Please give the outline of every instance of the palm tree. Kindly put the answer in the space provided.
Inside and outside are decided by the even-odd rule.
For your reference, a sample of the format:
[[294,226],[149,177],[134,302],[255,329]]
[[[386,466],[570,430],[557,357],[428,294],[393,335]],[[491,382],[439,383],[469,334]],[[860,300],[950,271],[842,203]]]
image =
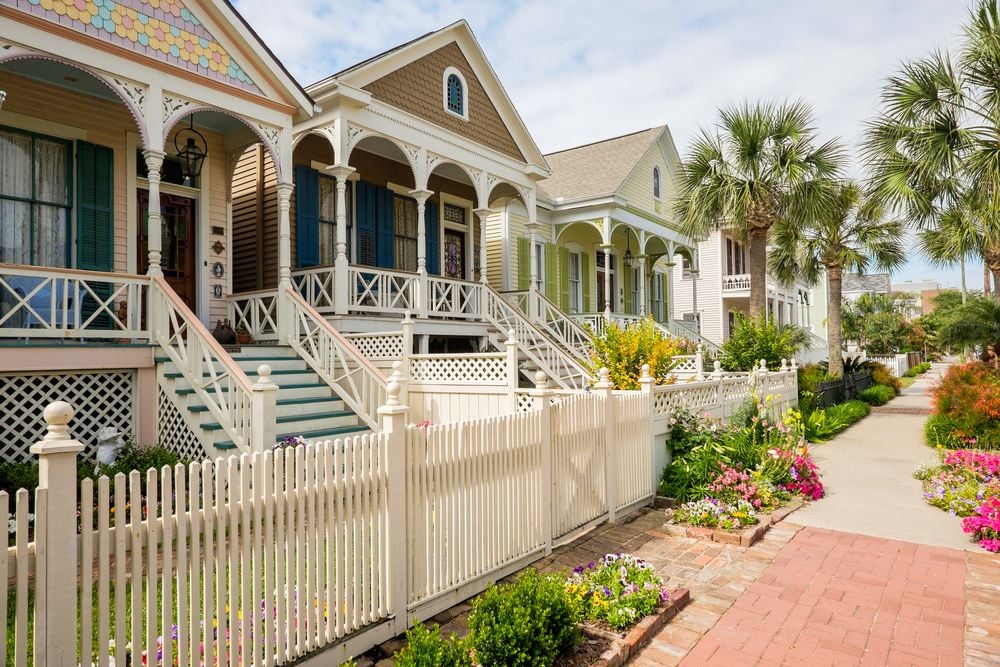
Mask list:
[[[1000,14],[997,0],[979,0],[964,26],[963,41],[956,57],[941,51],[907,64],[885,84],[879,116],[868,125],[862,152],[869,170],[872,190],[882,201],[903,211],[907,221],[919,229],[943,229],[949,225],[948,217],[969,211],[970,202],[974,202],[975,226],[984,242],[976,250],[993,274],[1000,277],[1000,141]],[[953,258],[960,260],[963,254],[957,250]]]
[[[935,264],[941,266],[950,266],[960,262],[971,256],[977,256],[983,259],[987,272],[996,279],[1000,278],[1000,225],[985,224],[980,211],[970,203],[961,206],[950,208],[942,212],[936,227],[922,230],[919,235],[919,241],[924,254]],[[967,294],[963,279],[963,302]],[[994,298],[1000,298],[1000,295],[994,294]]]
[[747,239],[750,277],[750,316],[762,318],[766,302],[766,262],[769,231],[780,219],[797,225],[813,217],[827,203],[821,184],[839,175],[844,153],[840,143],[832,141],[817,146],[811,109],[801,101],[777,105],[769,103],[746,104],[721,110],[719,122],[714,130],[703,130],[693,143],[681,165],[675,212],[685,233],[693,238],[704,238],[712,229],[734,227]]
[[811,282],[818,280],[821,272],[826,272],[829,309],[827,320],[827,333],[830,375],[843,374],[843,360],[841,351],[842,279],[845,270],[863,273],[872,268],[889,271],[903,263],[905,259],[901,242],[903,226],[900,221],[887,219],[883,206],[865,197],[855,183],[845,182],[832,185],[834,193],[831,205],[809,224],[802,226],[782,220],[775,226],[770,266],[772,273],[781,281],[791,283],[798,275]]

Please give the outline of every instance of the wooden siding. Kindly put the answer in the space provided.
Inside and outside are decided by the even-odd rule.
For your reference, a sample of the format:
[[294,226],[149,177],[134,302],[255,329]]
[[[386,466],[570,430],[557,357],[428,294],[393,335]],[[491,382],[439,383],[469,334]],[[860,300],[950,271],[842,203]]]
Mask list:
[[[716,343],[721,343],[723,336],[725,315],[722,311],[721,277],[722,271],[721,235],[717,232],[713,232],[706,241],[699,243],[700,272],[697,283],[697,293],[698,309],[701,314],[701,334],[706,338]],[[675,302],[672,307],[675,319],[682,320],[685,313],[692,312],[692,279],[682,279],[682,263],[679,256],[673,274]]]
[[[377,99],[429,121],[522,162],[526,160],[457,43],[453,42],[363,87]],[[467,85],[466,96],[468,120],[446,111],[443,104],[443,74],[448,67],[454,67],[462,73]]]
[[[669,205],[675,188],[672,177],[667,167],[667,162],[661,145],[658,141],[653,143],[630,175],[619,189],[618,193],[626,199],[629,205],[660,218],[665,222],[671,219]],[[657,200],[653,195],[653,167],[659,167],[660,174],[661,197]]]

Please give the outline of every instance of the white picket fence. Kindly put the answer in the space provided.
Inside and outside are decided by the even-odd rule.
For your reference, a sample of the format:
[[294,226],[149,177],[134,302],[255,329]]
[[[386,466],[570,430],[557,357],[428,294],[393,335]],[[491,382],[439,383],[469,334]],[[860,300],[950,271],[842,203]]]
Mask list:
[[0,615],[6,614],[8,597],[14,595],[14,634],[6,637],[6,617],[0,618],[0,646],[15,645],[15,666],[112,665],[161,664],[283,665],[320,652],[333,665],[364,651],[543,556],[578,532],[651,501],[656,487],[652,431],[654,396],[648,381],[641,392],[614,392],[605,372],[594,391],[554,402],[542,376],[532,394],[536,409],[509,415],[423,428],[406,428],[407,408],[399,404],[400,384],[389,382],[380,433],[124,475],[81,483],[78,506],[76,457],[82,446],[68,436],[71,407],[60,402],[45,409],[50,434],[33,448],[43,466],[30,522],[28,491],[18,491],[13,518],[6,494],[0,493],[0,520],[15,519],[14,545],[0,549],[0,566],[7,571],[9,586],[0,588]]

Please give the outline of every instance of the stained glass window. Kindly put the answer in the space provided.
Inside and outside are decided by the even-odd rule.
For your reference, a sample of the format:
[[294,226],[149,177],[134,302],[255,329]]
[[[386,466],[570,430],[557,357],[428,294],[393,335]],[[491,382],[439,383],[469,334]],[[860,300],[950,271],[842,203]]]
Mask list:
[[452,74],[447,77],[447,107],[449,111],[461,115],[465,114],[464,90],[462,82],[458,75]]

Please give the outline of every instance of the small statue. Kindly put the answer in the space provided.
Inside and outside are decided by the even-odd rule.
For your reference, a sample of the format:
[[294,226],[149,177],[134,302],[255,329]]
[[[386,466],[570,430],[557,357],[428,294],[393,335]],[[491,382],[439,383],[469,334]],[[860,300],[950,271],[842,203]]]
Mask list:
[[97,435],[97,447],[96,456],[98,467],[113,465],[124,446],[124,439],[121,433],[114,427],[109,426],[101,429]]

